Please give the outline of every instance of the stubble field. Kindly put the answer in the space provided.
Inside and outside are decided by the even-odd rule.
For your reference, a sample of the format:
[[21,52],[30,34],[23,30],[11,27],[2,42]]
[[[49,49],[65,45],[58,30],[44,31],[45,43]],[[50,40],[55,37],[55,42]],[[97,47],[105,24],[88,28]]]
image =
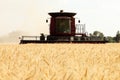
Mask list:
[[27,44],[23,45],[15,44],[1,44],[0,47],[0,80],[120,80],[120,44]]

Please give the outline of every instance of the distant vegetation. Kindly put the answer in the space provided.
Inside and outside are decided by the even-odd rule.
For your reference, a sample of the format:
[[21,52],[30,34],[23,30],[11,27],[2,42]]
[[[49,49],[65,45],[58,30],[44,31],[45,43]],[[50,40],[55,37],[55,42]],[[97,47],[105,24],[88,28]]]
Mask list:
[[100,39],[105,39],[110,43],[115,43],[120,42],[120,32],[118,30],[115,36],[114,37],[110,36],[103,36],[105,35],[101,32],[99,31],[95,31],[92,33],[90,33],[90,36],[96,36],[102,38]]

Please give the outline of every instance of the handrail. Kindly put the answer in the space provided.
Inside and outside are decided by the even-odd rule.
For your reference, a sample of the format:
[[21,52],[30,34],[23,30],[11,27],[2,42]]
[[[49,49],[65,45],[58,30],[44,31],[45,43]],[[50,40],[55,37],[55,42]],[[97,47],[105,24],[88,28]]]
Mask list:
[[40,36],[23,36],[22,35],[21,40],[25,40],[25,38],[34,39],[32,40],[36,39],[34,40],[40,40]]

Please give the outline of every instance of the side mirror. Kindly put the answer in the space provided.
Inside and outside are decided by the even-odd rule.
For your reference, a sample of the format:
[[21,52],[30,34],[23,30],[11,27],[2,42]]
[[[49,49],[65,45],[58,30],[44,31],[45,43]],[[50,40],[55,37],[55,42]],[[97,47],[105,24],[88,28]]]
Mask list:
[[21,37],[18,38],[21,39]]
[[48,20],[46,20],[46,23],[48,23]]

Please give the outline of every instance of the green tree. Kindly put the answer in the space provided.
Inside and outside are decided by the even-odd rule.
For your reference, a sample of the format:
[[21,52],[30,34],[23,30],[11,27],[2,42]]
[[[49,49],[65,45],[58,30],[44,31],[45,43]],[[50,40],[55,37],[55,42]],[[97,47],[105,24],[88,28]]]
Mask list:
[[114,37],[108,36],[107,35],[106,39],[108,42],[112,43],[116,42],[115,41]]
[[100,37],[101,40],[105,39],[104,38],[104,34],[102,32],[98,31],[94,31],[93,34],[93,36]]
[[120,32],[118,31],[117,30],[116,37],[116,42],[120,42]]

